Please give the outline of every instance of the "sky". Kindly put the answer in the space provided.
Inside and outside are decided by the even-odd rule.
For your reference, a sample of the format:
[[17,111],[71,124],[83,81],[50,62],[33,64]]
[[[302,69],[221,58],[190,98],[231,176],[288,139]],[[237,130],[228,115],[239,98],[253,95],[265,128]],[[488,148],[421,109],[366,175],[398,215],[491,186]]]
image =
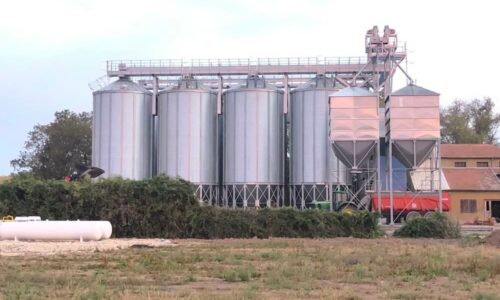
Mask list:
[[[249,1],[225,0],[198,1],[126,0],[80,0],[69,1],[43,0],[5,0],[0,11],[0,175],[6,175],[13,171],[9,162],[17,157],[34,125],[51,123],[57,110],[69,109],[78,112],[92,110],[92,94],[87,84],[105,74],[105,60],[119,59],[288,57],[307,56],[364,56],[364,35],[371,27],[388,25],[397,30],[399,40],[408,44],[408,71],[418,85],[440,93],[442,106],[449,105],[453,100],[491,97],[500,109],[500,88],[498,72],[500,68],[500,23],[498,1],[490,0],[462,1],[400,0],[358,1],[314,0],[306,1],[284,0]],[[405,84],[399,73],[394,89],[401,87]]]

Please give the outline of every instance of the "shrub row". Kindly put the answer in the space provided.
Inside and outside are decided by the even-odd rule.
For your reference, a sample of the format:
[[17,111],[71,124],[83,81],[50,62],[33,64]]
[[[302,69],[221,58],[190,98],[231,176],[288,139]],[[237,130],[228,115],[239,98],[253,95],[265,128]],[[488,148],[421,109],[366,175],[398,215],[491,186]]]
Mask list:
[[27,176],[17,176],[0,185],[0,216],[11,215],[40,215],[42,219],[63,220],[67,219],[94,220],[109,220],[113,226],[113,236],[118,237],[202,238],[301,237],[336,237],[349,236],[369,238],[379,235],[376,216],[367,212],[347,214],[315,210],[301,211],[290,209],[232,210],[200,205],[194,196],[191,184],[185,181],[161,176],[141,181],[134,181],[119,179],[102,180],[94,183],[88,181],[72,183],[51,180],[45,181],[34,179]]
[[277,237],[302,237],[313,238],[346,237],[351,236],[365,238],[380,236],[376,216],[368,212],[350,213],[339,213],[317,210],[300,211],[293,208],[249,210],[231,210],[214,207],[201,207],[191,220],[190,227],[192,231],[191,236],[199,238],[247,238],[256,237],[260,238]]

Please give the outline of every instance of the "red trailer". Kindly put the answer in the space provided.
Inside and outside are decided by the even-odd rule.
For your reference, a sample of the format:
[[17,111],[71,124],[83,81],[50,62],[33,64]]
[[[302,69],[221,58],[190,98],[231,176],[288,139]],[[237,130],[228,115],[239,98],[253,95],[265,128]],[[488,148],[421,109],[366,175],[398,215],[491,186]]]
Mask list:
[[[396,192],[393,193],[394,213],[394,218],[396,222],[403,220],[407,221],[416,217],[428,215],[433,212],[439,211],[439,195],[436,193],[428,193]],[[381,212],[384,217],[389,217],[390,213],[390,200],[389,193],[381,193]],[[442,204],[443,212],[450,211],[451,201],[449,193],[443,191],[442,196]],[[377,212],[378,210],[378,195],[374,193],[371,195],[372,211]]]

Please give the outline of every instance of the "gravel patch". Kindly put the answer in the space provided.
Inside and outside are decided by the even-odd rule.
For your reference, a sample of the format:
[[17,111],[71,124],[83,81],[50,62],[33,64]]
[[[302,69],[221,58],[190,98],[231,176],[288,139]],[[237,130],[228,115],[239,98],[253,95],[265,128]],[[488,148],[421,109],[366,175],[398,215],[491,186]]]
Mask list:
[[0,241],[0,256],[43,256],[63,254],[88,254],[89,252],[106,251],[127,249],[131,248],[142,249],[177,246],[176,244],[169,240],[165,239],[107,239],[109,240],[95,241],[87,241],[83,242],[75,241],[55,241],[51,242],[45,241]]

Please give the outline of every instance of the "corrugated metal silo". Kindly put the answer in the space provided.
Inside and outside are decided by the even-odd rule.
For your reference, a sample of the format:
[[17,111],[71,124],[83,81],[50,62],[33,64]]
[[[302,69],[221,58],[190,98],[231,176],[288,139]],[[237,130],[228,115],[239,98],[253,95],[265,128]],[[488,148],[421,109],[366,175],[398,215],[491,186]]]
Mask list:
[[379,129],[378,100],[376,95],[365,89],[357,87],[347,87],[335,93],[330,96],[330,139],[334,150],[338,158],[350,169],[354,170],[365,167],[365,164],[376,149],[376,146],[379,139]]
[[127,78],[122,78],[93,93],[93,125],[92,148],[92,165],[101,168],[106,172],[100,176],[105,178],[118,176],[129,179],[139,180],[151,177],[152,163],[152,126],[153,122],[152,111],[152,94]]
[[225,204],[230,207],[277,206],[283,204],[284,166],[284,156],[285,152],[284,139],[283,92],[266,83],[263,78],[255,76],[249,76],[244,84],[236,88],[228,90],[224,93],[223,103],[224,125],[224,157],[223,188]]
[[345,198],[340,200],[348,200],[348,202],[336,202],[337,209],[343,210],[347,207],[361,209],[369,207],[370,198],[369,192],[374,190],[378,187],[380,182],[377,170],[379,161],[377,152],[378,150],[380,135],[379,128],[380,124],[379,111],[379,103],[377,95],[365,89],[357,87],[347,87],[335,93],[330,96],[330,138],[333,150],[339,159],[350,169],[351,185],[347,188],[348,192]]
[[292,201],[296,206],[307,207],[313,200],[330,200],[333,186],[346,183],[346,167],[338,161],[331,147],[329,137],[329,95],[340,89],[333,78],[322,75],[318,75],[302,86],[291,91],[289,114],[290,114],[290,174],[290,186]]
[[174,177],[180,177],[193,183],[196,187],[196,193],[199,200],[209,203],[215,203],[217,192],[217,94],[211,91],[194,78],[184,78],[179,81],[178,86],[158,92],[158,173]]
[[386,123],[388,127],[386,133],[392,142],[394,155],[408,168],[414,169],[421,165],[423,161],[429,157],[440,137],[439,94],[415,85],[409,85],[401,89],[392,93],[388,99],[386,106]]

